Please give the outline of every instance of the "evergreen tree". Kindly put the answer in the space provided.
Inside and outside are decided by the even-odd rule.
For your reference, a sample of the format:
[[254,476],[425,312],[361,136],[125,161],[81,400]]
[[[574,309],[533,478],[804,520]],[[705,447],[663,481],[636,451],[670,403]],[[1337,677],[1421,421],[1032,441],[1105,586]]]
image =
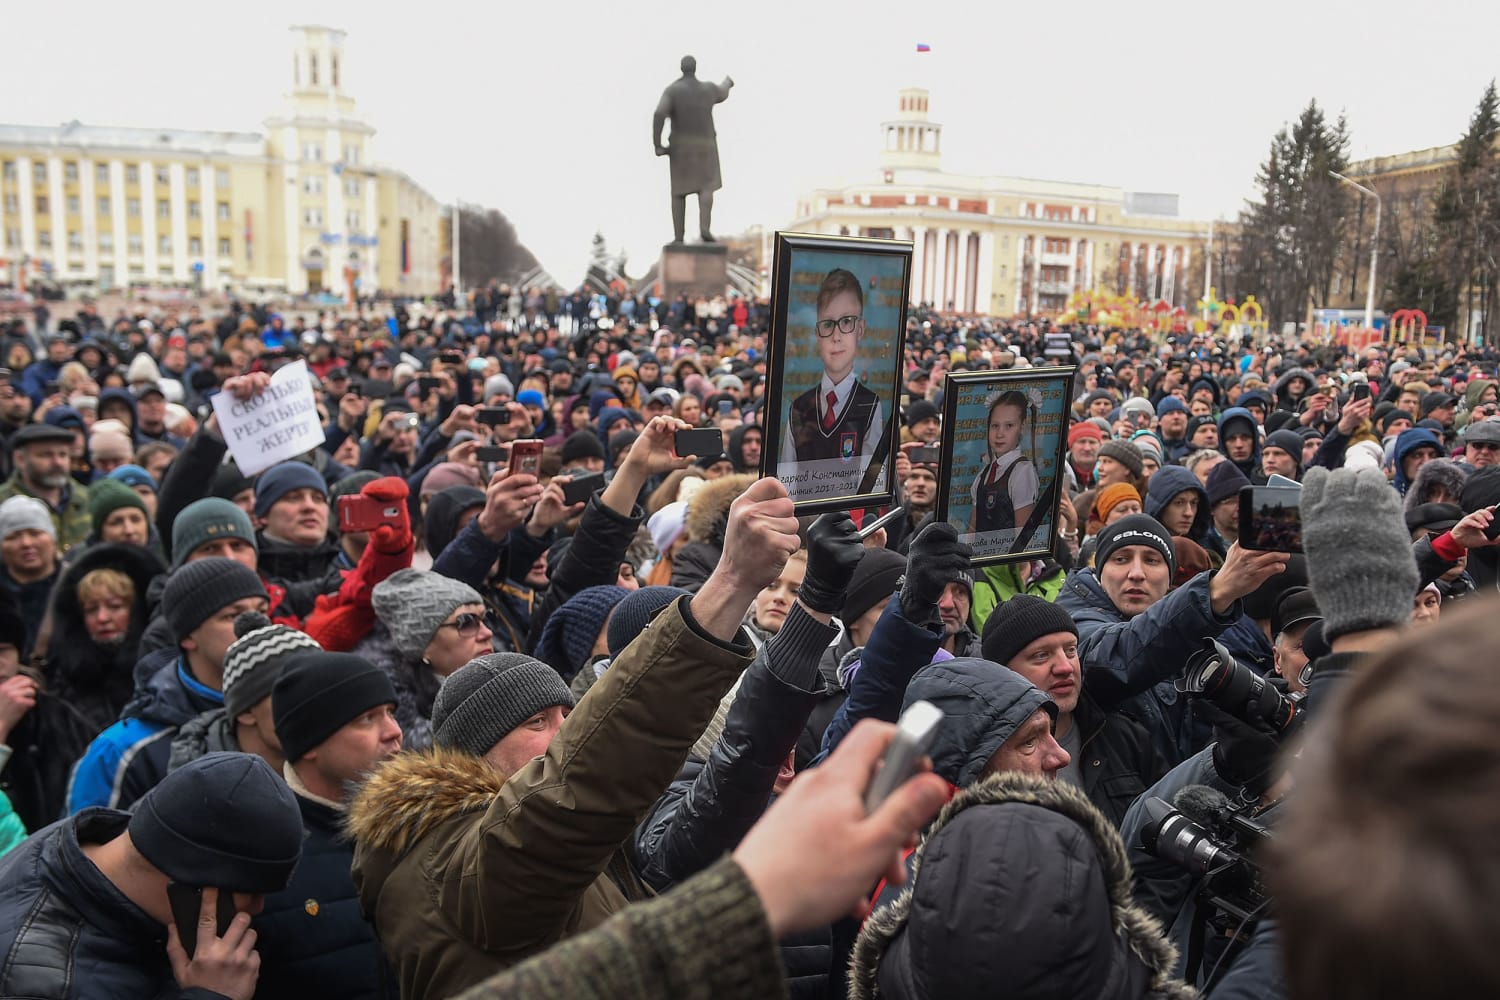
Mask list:
[[[1456,147],[1456,161],[1438,190],[1433,215],[1436,262],[1453,286],[1454,306],[1450,323],[1475,328],[1483,340],[1488,342],[1498,328],[1489,314],[1496,304],[1496,288],[1500,273],[1496,258],[1500,246],[1500,167],[1495,148],[1500,132],[1500,102],[1494,81],[1490,82]],[[1469,331],[1455,329],[1461,336]]]

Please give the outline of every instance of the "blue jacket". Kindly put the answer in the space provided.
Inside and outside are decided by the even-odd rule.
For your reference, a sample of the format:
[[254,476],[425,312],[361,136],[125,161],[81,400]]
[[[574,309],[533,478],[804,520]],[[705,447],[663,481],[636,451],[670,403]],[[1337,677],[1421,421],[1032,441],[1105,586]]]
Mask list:
[[167,929],[125,898],[85,856],[80,845],[108,842],[126,831],[129,813],[93,808],[44,828],[0,860],[0,996],[44,1000],[89,1000],[102,997],[137,998],[141,1000],[211,1000],[222,995],[202,988],[181,990],[174,980],[166,950]]
[[149,653],[136,667],[136,693],[122,711],[120,719],[95,738],[73,772],[68,791],[68,810],[71,814],[92,806],[128,808],[167,775],[172,738],[178,727],[206,711],[223,705],[223,694],[194,680],[177,648]]
[[40,406],[46,397],[44,389],[46,383],[57,381],[62,367],[44,357],[27,366],[21,374],[19,388],[32,399],[34,406]]
[[1091,568],[1071,572],[1056,603],[1072,615],[1080,633],[1079,656],[1083,668],[1084,688],[1104,710],[1122,708],[1148,728],[1157,750],[1169,766],[1177,764],[1201,748],[1200,725],[1194,725],[1186,699],[1172,686],[1191,654],[1203,648],[1205,638],[1217,638],[1243,615],[1237,600],[1222,618],[1213,613],[1209,595],[1210,572],[1201,573],[1142,612],[1126,620],[1108,597]]

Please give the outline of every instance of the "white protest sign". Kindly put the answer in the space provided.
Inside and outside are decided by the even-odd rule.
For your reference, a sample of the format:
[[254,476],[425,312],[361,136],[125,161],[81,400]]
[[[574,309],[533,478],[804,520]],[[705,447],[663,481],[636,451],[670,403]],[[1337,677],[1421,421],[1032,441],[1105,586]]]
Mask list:
[[211,398],[222,434],[242,474],[252,476],[273,465],[300,455],[322,444],[325,440],[305,362],[299,361],[277,371],[265,391],[242,402],[229,393],[220,392]]

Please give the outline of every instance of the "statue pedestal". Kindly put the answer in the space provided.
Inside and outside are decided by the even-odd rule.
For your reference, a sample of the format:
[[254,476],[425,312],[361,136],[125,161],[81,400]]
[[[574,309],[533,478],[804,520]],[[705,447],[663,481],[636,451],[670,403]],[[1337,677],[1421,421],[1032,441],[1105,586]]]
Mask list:
[[692,298],[724,296],[728,286],[727,269],[727,247],[717,243],[673,244],[663,246],[658,273],[661,283],[663,301],[673,302],[679,294]]

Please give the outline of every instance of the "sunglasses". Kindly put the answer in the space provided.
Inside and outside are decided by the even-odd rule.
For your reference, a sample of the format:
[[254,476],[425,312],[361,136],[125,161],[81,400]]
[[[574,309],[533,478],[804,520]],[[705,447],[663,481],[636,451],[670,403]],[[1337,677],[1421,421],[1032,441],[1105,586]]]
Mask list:
[[477,635],[480,630],[484,625],[484,620],[482,615],[474,613],[462,613],[452,622],[446,622],[440,625],[439,628],[454,628],[463,638],[471,638]]

